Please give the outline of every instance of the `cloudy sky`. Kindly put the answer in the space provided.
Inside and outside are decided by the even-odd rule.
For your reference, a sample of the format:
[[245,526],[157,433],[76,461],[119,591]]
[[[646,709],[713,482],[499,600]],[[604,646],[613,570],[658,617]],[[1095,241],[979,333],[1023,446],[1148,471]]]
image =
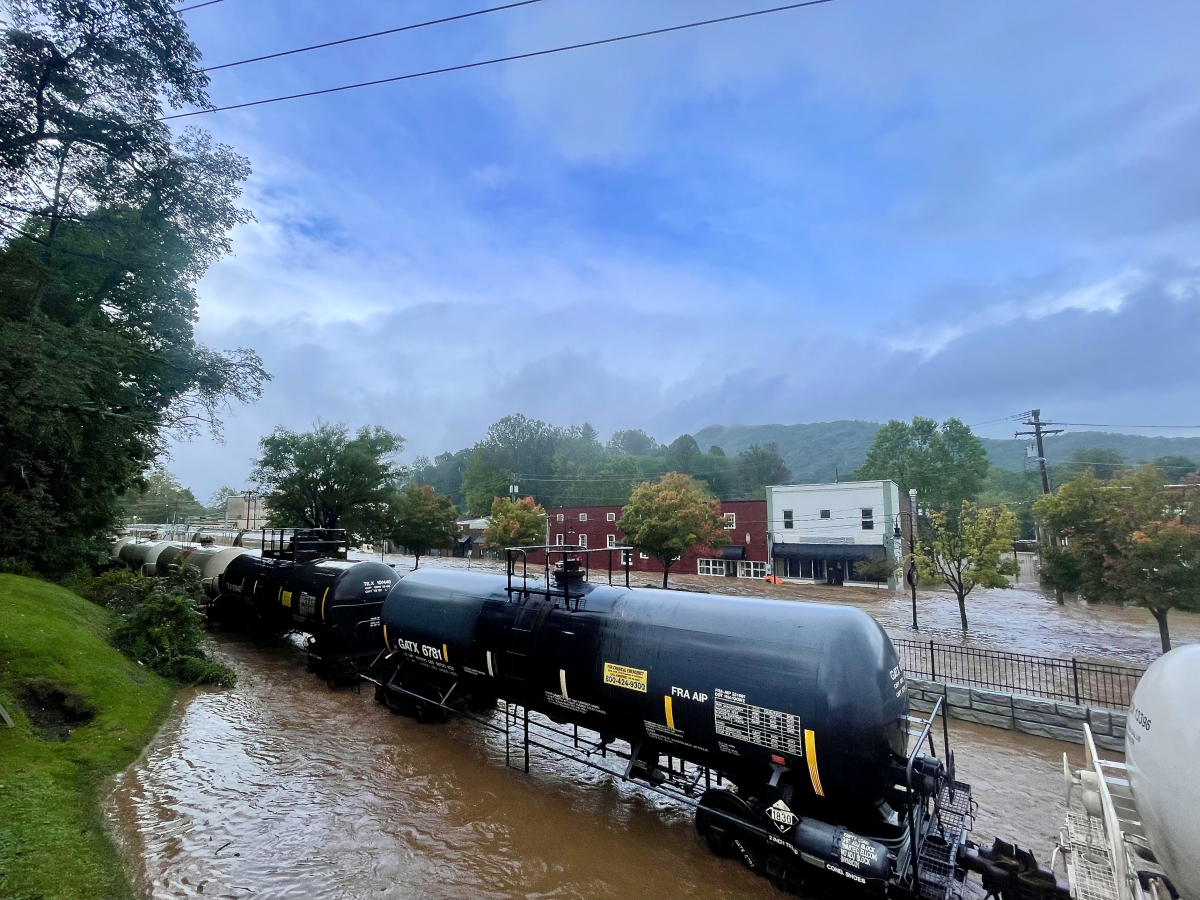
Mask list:
[[[225,445],[204,439],[174,448],[171,468],[200,495],[245,482],[258,438],[277,424],[299,429],[321,419],[388,426],[408,438],[407,458],[472,444],[492,420],[518,411],[563,425],[591,421],[601,432],[641,426],[662,440],[709,425],[958,416],[973,424],[1039,406],[1057,420],[1122,424],[1196,424],[1200,413],[1200,12],[1191,0],[968,3],[933,0],[835,0],[820,6],[592,49],[191,119],[250,157],[254,170],[245,198],[258,220],[234,233],[235,254],[212,268],[201,285],[200,339],[216,348],[254,347],[275,377],[260,403],[230,413]],[[213,73],[210,95],[219,106],[503,56],[776,5],[745,0],[542,0],[516,10]],[[207,66],[495,5],[504,0],[232,0],[184,13]],[[1002,438],[1010,425],[979,429]]]

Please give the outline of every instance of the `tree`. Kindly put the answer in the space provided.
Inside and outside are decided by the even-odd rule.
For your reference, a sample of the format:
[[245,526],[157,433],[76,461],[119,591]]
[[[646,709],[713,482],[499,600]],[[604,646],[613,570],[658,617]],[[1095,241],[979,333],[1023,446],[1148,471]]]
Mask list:
[[191,490],[184,488],[172,474],[164,468],[156,467],[149,474],[139,492],[126,500],[126,515],[133,520],[146,523],[166,523],[176,521],[182,522],[186,517],[204,514],[204,507],[196,499]]
[[484,546],[488,549],[506,549],[510,547],[541,545],[545,531],[545,511],[531,496],[516,501],[503,497],[496,497],[493,502],[489,524],[484,533]]
[[898,567],[897,561],[889,558],[884,554],[859,561],[853,562],[853,575],[856,580],[883,582],[887,581],[895,574]]
[[696,463],[703,456],[700,449],[694,438],[689,434],[684,434],[675,439],[667,448],[666,463],[675,471],[687,474],[692,472]]
[[1165,473],[1168,480],[1175,482],[1181,482],[1188,476],[1200,472],[1200,463],[1180,455],[1169,455],[1153,460],[1154,465]]
[[346,425],[317,422],[311,432],[297,433],[280,426],[260,441],[260,455],[250,477],[265,490],[264,500],[270,507],[270,523],[275,527],[302,525],[316,528],[365,527],[373,506],[388,502],[387,489],[401,473],[393,458],[403,449],[404,439],[380,426],[360,428],[352,439]]
[[388,536],[392,541],[408,549],[416,558],[415,568],[419,567],[419,558],[434,548],[442,549],[451,547],[459,535],[457,524],[457,511],[448,497],[435,494],[432,488],[410,482],[404,489],[394,492],[389,499],[388,507],[391,526]]
[[1167,616],[1171,609],[1200,610],[1200,485],[1177,488],[1167,488],[1163,472],[1153,465],[1118,473],[1107,485],[1090,470],[1037,502],[1035,508],[1062,543],[1051,551],[1043,567],[1043,577],[1052,587],[1076,592],[1089,601],[1146,607],[1158,624],[1163,653],[1171,648]]
[[205,425],[218,436],[227,402],[256,400],[267,375],[252,350],[217,353],[195,342],[196,283],[210,264],[229,251],[229,230],[251,216],[237,205],[249,168],[247,160],[193,128],[175,138],[161,118],[162,104],[207,106],[198,50],[188,39],[178,14],[163,0],[12,0],[0,45],[0,219],[6,240],[0,251],[0,492],[0,556],[21,556],[50,571],[100,552],[120,512],[121,499],[163,451],[166,432],[191,436]]
[[473,516],[482,516],[487,515],[495,499],[508,494],[510,486],[513,482],[513,476],[511,471],[492,462],[485,453],[480,453],[476,447],[466,464],[462,482],[462,490],[464,494],[469,514]]
[[472,453],[469,447],[454,453],[447,452],[437,455],[431,463],[426,457],[419,457],[413,464],[413,479],[421,484],[427,484],[433,488],[435,492],[463,499],[463,481],[465,470]]
[[605,448],[614,455],[647,456],[655,454],[660,447],[655,440],[640,429],[613,432]]
[[685,474],[670,472],[657,483],[645,482],[635,488],[629,503],[623,509],[618,525],[629,544],[657,559],[663,566],[663,588],[667,587],[670,567],[691,548],[698,545],[718,548],[730,543],[724,528],[725,523],[718,511],[719,505]]
[[1018,532],[1016,517],[1005,506],[982,508],[964,499],[955,517],[946,509],[931,511],[925,533],[917,548],[916,561],[922,576],[949,585],[958,601],[962,631],[967,632],[968,624],[965,603],[967,596],[977,587],[1008,587],[1009,583],[1005,575],[1017,573],[1016,564],[1011,558],[1012,543]]
[[855,473],[854,478],[861,480],[889,479],[896,482],[903,494],[915,487],[922,505],[930,509],[945,509],[956,515],[963,501],[974,500],[978,496],[989,466],[985,448],[969,427],[956,418],[947,419],[941,426],[934,420],[917,416],[909,423],[892,420],[877,432],[863,465]]
[[238,496],[239,492],[233,488],[228,486],[222,486],[212,494],[207,503],[207,509],[210,513],[217,514],[224,516],[227,508],[227,504],[230,497]]
[[1123,456],[1115,450],[1099,448],[1080,448],[1074,452],[1065,467],[1065,477],[1060,477],[1061,481],[1073,480],[1089,469],[1101,480],[1110,480],[1119,472],[1129,467]]
[[738,454],[735,458],[738,470],[739,490],[741,496],[750,497],[759,494],[765,497],[764,487],[768,485],[789,484],[792,479],[790,471],[779,454],[777,444],[769,443],[764,446],[754,445]]

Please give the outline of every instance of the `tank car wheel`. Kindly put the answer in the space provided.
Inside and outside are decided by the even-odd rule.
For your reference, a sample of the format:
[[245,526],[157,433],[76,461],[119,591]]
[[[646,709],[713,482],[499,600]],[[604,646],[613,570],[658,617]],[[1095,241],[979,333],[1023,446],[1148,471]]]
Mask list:
[[756,842],[748,840],[736,831],[737,825],[729,817],[751,823],[756,819],[753,810],[738,796],[726,790],[713,789],[705,792],[696,813],[696,828],[714,854],[720,856],[737,856],[752,871],[759,872],[762,866]]

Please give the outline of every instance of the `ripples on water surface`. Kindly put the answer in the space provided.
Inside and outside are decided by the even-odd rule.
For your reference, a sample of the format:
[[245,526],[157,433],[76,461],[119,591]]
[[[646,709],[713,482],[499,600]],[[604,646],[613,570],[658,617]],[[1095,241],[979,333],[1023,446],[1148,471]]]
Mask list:
[[[536,752],[530,775],[504,767],[503,738],[465,720],[429,726],[390,714],[373,701],[370,689],[330,691],[305,669],[303,655],[293,647],[264,647],[248,641],[225,639],[221,653],[238,673],[238,688],[227,692],[199,691],[184,695],[166,728],[144,756],[119,779],[108,803],[112,823],[146,893],[158,897],[663,897],[783,897],[735,861],[715,858],[695,834],[690,810],[575,763]],[[1078,747],[955,722],[951,745],[956,747],[960,777],[973,783],[982,808],[977,837],[1001,833],[1035,847],[1043,860],[1061,820],[1061,752],[1067,748],[1080,766]]]

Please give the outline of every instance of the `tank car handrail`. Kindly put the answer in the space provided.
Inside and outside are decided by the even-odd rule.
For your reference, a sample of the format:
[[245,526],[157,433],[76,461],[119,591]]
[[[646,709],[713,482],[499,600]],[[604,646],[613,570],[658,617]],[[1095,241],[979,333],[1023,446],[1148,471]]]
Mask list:
[[[914,880],[919,880],[919,866],[921,847],[923,840],[923,831],[920,827],[918,804],[914,799],[914,794],[919,796],[922,792],[914,791],[913,780],[915,761],[925,740],[929,739],[931,755],[937,755],[931,732],[934,720],[941,713],[943,725],[943,754],[949,759],[948,740],[948,727],[944,705],[944,698],[938,697],[919,735],[907,757],[905,771],[905,784],[907,799],[907,814],[909,821],[910,844],[907,865],[911,872]],[[941,791],[935,791],[935,805],[939,796]],[[919,806],[924,807],[924,800]]]

